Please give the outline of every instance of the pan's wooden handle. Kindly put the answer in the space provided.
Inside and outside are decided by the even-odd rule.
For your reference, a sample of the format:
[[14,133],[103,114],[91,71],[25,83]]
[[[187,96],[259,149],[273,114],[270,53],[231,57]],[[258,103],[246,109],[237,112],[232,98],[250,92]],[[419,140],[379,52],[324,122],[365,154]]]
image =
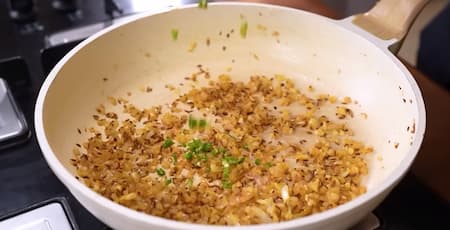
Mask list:
[[380,0],[372,9],[365,13],[355,16],[353,22],[356,25],[378,37],[384,40],[394,39],[401,40],[406,34],[415,18],[424,7],[429,0]]

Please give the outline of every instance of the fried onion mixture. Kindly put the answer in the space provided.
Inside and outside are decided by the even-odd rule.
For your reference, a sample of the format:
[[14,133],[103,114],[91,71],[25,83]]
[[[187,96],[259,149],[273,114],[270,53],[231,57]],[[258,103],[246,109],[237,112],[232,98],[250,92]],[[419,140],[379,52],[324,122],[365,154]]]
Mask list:
[[[98,193],[117,203],[138,211],[165,218],[194,223],[221,225],[246,225],[285,221],[323,211],[345,203],[364,193],[366,189],[361,180],[368,170],[365,157],[374,150],[357,139],[347,123],[351,121],[354,112],[345,105],[351,102],[349,96],[339,100],[336,96],[322,94],[316,97],[309,97],[296,88],[293,81],[283,76],[251,76],[247,82],[235,80],[225,74],[213,79],[208,78],[209,83],[202,87],[196,87],[179,96],[173,102],[146,108],[138,108],[126,100],[109,97],[109,101],[113,106],[121,108],[127,117],[123,118],[114,112],[107,112],[102,104],[94,116],[98,126],[90,129],[90,138],[74,149],[72,163],[75,167],[77,178]],[[326,106],[333,108],[331,115],[322,114]]]

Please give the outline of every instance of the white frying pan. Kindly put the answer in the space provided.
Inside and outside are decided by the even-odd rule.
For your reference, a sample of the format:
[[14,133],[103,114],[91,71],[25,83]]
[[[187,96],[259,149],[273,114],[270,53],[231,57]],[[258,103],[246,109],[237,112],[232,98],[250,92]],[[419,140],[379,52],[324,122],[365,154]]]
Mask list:
[[[295,220],[279,223],[237,227],[243,229],[345,229],[362,219],[382,201],[408,170],[418,152],[425,130],[425,109],[419,88],[410,73],[388,49],[402,38],[416,15],[425,4],[426,0],[383,0],[368,13],[337,21],[303,11],[270,5],[229,3],[211,4],[206,10],[191,6],[151,15],[142,15],[129,22],[107,28],[84,41],[63,58],[50,73],[42,87],[37,102],[35,113],[35,122],[38,141],[49,166],[76,198],[95,216],[115,229],[222,229],[226,226],[212,226],[183,223],[139,213],[106,199],[75,179],[73,169],[69,162],[75,144],[87,136],[79,135],[76,129],[93,126],[92,116],[97,105],[106,102],[106,96],[126,96],[127,91],[133,93],[129,100],[142,107],[161,103],[168,99],[164,84],[176,82],[196,70],[196,65],[201,64],[209,69],[212,75],[224,73],[231,68],[230,76],[270,75],[281,74],[294,78],[300,88],[313,84],[318,92],[326,92],[342,97],[348,95],[359,102],[353,109],[369,114],[367,120],[355,116],[352,126],[361,139],[375,147],[375,152],[369,161],[369,174],[364,181],[368,189],[367,193],[345,204],[324,212]],[[238,34],[243,20],[248,21],[248,31],[245,39]],[[145,85],[152,85],[153,94],[141,93],[138,89]],[[171,29],[178,29],[178,39],[174,42],[171,36]],[[188,51],[195,41],[197,45],[193,52]],[[208,37],[211,45],[205,44]]]

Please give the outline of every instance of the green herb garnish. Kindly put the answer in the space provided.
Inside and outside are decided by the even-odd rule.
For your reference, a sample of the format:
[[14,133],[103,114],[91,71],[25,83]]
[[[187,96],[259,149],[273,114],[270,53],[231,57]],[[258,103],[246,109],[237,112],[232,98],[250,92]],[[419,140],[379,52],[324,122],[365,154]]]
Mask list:
[[164,176],[165,174],[165,172],[163,168],[158,168],[157,167],[156,172],[159,176]]
[[223,166],[223,179],[228,179],[230,174],[230,165],[228,164],[224,165]]
[[166,179],[165,182],[165,184],[168,185],[172,183],[172,179],[168,178],[170,179]]
[[162,146],[164,148],[168,148],[174,144],[174,141],[172,140],[173,139],[167,138],[164,142]]
[[193,156],[193,153],[191,152],[186,152],[185,155],[185,159],[190,160],[192,160]]
[[240,34],[242,38],[246,38],[247,35],[248,25],[247,21],[243,21],[241,24],[240,29]]
[[260,159],[256,159],[255,162],[256,165],[260,165],[261,164],[261,160]]
[[269,168],[273,166],[273,164],[269,162],[267,163],[265,163],[264,166],[265,168]]
[[205,119],[200,119],[198,123],[199,128],[205,128],[207,124],[207,123]]
[[229,179],[232,168],[238,164],[242,163],[245,159],[244,157],[238,158],[231,156],[224,156],[222,160],[223,172],[223,179],[223,188],[228,189],[232,188],[232,184],[230,180]]
[[213,155],[216,156],[220,154],[222,154],[226,153],[226,149],[222,147],[218,147],[220,148],[214,148],[212,152]]
[[171,32],[172,40],[175,41],[178,39],[178,30],[176,29],[172,29]]
[[188,179],[187,183],[189,187],[192,187],[193,185],[193,179],[191,178],[189,179]]
[[202,9],[206,9],[208,4],[207,0],[199,0],[198,3],[198,7]]
[[248,144],[245,144],[241,147],[244,149],[248,151],[249,149],[249,148]]
[[208,159],[208,153],[213,152],[214,152],[213,148],[211,143],[207,142],[197,139],[193,139],[192,141],[186,144],[187,150],[185,154],[185,158],[188,160],[196,159],[196,162],[194,162],[195,165],[200,167],[201,165],[200,161],[201,162],[206,162]]
[[211,150],[212,146],[212,144],[208,142],[204,142],[204,141],[197,139],[195,139],[193,140],[187,144],[188,151],[191,152],[195,153],[208,152]]
[[177,156],[174,152],[172,155],[173,162],[174,164],[177,163]]
[[193,115],[190,115],[188,119],[188,124],[189,128],[193,129],[197,128],[198,124],[198,121],[191,116]]
[[208,157],[206,153],[199,153],[198,155],[197,153],[197,159],[200,161],[204,161],[205,163],[208,159]]
[[226,164],[230,166],[234,166],[243,162],[246,159],[243,157],[239,158],[239,159],[235,157],[231,156],[225,156],[222,160],[222,164],[224,165]]
[[232,187],[232,183],[230,181],[226,180],[225,179],[222,183],[224,189],[231,189]]

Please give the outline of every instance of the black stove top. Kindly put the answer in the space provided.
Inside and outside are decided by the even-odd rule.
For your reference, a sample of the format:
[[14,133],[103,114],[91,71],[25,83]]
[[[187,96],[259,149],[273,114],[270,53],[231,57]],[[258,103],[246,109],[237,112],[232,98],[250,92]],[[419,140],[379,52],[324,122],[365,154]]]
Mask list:
[[[117,0],[93,1],[86,0],[72,1],[40,0],[36,1],[31,11],[25,6],[32,0],[0,0],[0,77],[8,82],[15,99],[24,114],[31,132],[29,139],[15,146],[0,150],[0,217],[7,215],[12,212],[49,199],[64,198],[73,214],[74,220],[80,229],[106,229],[107,227],[84,209],[53,174],[44,160],[37,143],[34,133],[33,116],[35,100],[39,89],[47,73],[60,58],[83,38],[83,34],[111,23],[111,19],[146,9],[152,5],[142,6],[142,2],[157,2],[148,0],[122,1]],[[412,174],[408,174],[396,188],[374,212],[381,222],[380,229],[426,229],[431,228],[450,229],[450,206],[436,196],[419,182]],[[10,2],[21,2],[19,9],[25,12],[21,21],[14,21],[10,18],[11,6]],[[76,30],[78,35],[71,37],[65,33],[58,33],[64,30],[87,27],[92,29]],[[67,37],[66,42],[58,43],[58,36]],[[133,2],[141,2],[140,8],[136,8]],[[73,8],[72,2],[77,2],[77,7]],[[186,3],[196,1],[176,1]]]

